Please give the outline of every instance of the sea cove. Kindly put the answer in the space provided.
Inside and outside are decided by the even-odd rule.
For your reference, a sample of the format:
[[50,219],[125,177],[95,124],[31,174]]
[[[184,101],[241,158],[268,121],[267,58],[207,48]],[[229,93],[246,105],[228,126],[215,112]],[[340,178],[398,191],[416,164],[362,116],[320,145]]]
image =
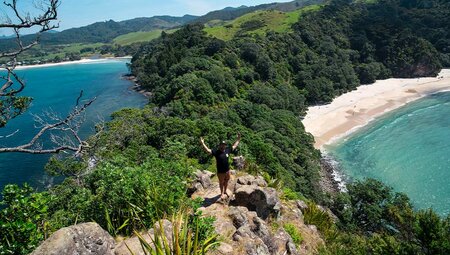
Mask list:
[[[39,130],[34,128],[33,114],[39,115],[46,111],[51,111],[63,116],[68,113],[75,104],[80,91],[83,90],[83,99],[97,97],[96,101],[91,105],[86,114],[86,119],[80,135],[85,138],[94,133],[94,124],[100,121],[108,121],[110,114],[122,108],[129,107],[141,107],[148,101],[145,97],[131,89],[132,83],[121,78],[128,70],[126,65],[127,60],[108,60],[56,66],[23,69],[16,72],[26,81],[27,86],[21,95],[34,97],[31,106],[26,113],[12,120],[6,127],[2,129],[0,135],[4,138],[0,139],[0,146],[12,146],[25,143]],[[33,187],[42,188],[51,183],[52,179],[45,175],[44,167],[50,155],[34,155],[15,153],[0,154],[0,190],[8,183],[30,183]],[[12,133],[16,133],[10,137],[3,137]]]
[[444,92],[430,95],[382,116],[356,132],[346,139],[342,139],[333,144],[324,147],[326,151],[339,161],[340,167],[347,179],[375,178],[382,181],[391,186],[397,191],[406,193],[411,199],[412,203],[419,209],[432,208],[442,215],[447,215],[450,211],[450,117],[450,92]]

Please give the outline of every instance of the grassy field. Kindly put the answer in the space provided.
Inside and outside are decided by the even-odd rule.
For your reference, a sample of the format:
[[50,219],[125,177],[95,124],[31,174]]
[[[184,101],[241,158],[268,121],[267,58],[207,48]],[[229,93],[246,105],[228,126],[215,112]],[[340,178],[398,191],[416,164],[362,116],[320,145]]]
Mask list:
[[[82,49],[94,49],[106,45],[103,43],[97,43],[85,44],[77,43],[75,44],[60,45],[50,46],[46,46],[38,45],[34,47],[30,50],[23,53],[19,58],[20,61],[25,60],[34,60],[53,59],[56,57],[64,58],[66,54],[70,53],[74,53],[79,54]],[[93,52],[87,52],[79,55],[83,57],[89,56]]]
[[[116,37],[113,41],[116,44],[123,45],[127,45],[139,42],[147,42],[156,39],[160,37],[163,30],[157,29],[159,30],[155,30],[147,32],[141,32],[143,31],[138,32],[134,32]],[[165,30],[166,33],[172,33],[176,31],[178,29],[173,29],[169,30]]]
[[[242,16],[234,20],[218,26],[214,26],[214,23],[204,29],[211,36],[224,40],[230,40],[237,35],[242,34],[250,34],[265,35],[268,31],[281,32],[290,32],[292,24],[298,21],[298,20],[303,13],[320,9],[321,5],[313,5],[291,12],[284,12],[272,10],[266,11],[257,11]],[[217,25],[221,22],[215,21]]]

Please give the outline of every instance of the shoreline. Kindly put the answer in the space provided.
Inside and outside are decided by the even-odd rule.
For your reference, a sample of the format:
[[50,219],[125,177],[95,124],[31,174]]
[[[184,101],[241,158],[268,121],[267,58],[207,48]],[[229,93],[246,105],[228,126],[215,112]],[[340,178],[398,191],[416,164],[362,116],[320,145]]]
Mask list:
[[122,78],[123,79],[127,80],[133,83],[133,86],[131,86],[131,89],[136,92],[140,94],[141,94],[148,99],[149,99],[152,97],[152,93],[151,92],[144,89],[142,87],[138,82],[136,76],[129,74],[125,75],[123,75]]
[[443,69],[437,77],[415,78],[402,79],[394,78],[383,80],[378,80],[374,83],[369,85],[361,85],[357,89],[344,94],[336,98],[329,104],[309,107],[306,115],[302,122],[305,126],[305,130],[313,135],[315,139],[315,148],[324,151],[324,147],[348,136],[385,114],[406,105],[411,102],[432,94],[446,91],[450,91],[450,69]]
[[[97,58],[93,59],[89,58],[83,58],[79,60],[69,61],[64,61],[56,63],[48,63],[32,65],[24,65],[16,66],[15,70],[22,70],[34,68],[41,68],[58,66],[74,64],[86,64],[100,62],[110,60],[130,59],[133,57],[129,56],[124,56],[126,57],[113,57]],[[0,66],[0,70],[5,68],[1,67]]]

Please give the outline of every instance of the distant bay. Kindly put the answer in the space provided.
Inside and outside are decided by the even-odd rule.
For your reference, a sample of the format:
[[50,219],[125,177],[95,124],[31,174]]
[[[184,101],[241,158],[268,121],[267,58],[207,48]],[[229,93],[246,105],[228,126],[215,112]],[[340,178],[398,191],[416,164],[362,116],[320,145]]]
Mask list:
[[[94,125],[102,119],[106,121],[110,118],[111,113],[126,107],[142,107],[148,101],[145,97],[131,89],[132,83],[121,78],[128,72],[126,64],[128,60],[106,60],[88,63],[24,69],[16,71],[26,82],[27,86],[22,95],[33,97],[33,103],[26,113],[9,122],[7,127],[0,129],[0,136],[4,136],[13,132],[18,131],[13,137],[0,139],[0,146],[13,146],[27,142],[36,132],[32,114],[41,114],[45,111],[52,111],[63,116],[71,110],[81,90],[84,91],[84,100],[97,96],[97,100],[88,108],[84,125],[81,131],[81,136],[85,138],[94,133]],[[32,186],[41,189],[53,181],[45,174],[44,167],[50,156],[46,155],[34,155],[15,153],[0,154],[0,190],[8,183],[15,183],[20,184],[26,182]]]
[[405,192],[417,209],[432,208],[442,215],[449,215],[450,209],[450,91],[431,95],[402,107],[379,118],[345,139],[325,148],[340,163],[340,167],[347,179],[375,178],[393,187],[395,191]]

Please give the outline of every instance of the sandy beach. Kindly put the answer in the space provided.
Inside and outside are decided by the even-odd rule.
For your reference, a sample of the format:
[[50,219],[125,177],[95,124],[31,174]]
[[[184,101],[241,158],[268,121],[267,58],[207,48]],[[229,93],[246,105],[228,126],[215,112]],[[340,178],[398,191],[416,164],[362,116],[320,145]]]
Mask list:
[[[108,60],[121,59],[130,59],[133,57],[129,56],[124,56],[126,57],[111,57],[92,59],[84,58],[80,60],[70,61],[66,61],[55,63],[49,63],[33,65],[24,65],[18,66],[14,69],[18,70],[22,70],[32,68],[39,68],[57,66],[75,64],[83,64],[96,63]],[[1,66],[0,69],[2,69]]]
[[360,86],[357,90],[352,91],[335,98],[331,104],[310,107],[303,121],[306,131],[311,133],[315,138],[315,147],[321,150],[323,146],[346,136],[366,125],[376,118],[390,111],[394,110],[422,97],[435,93],[443,91],[450,91],[450,69],[443,69],[437,77],[404,79],[390,79],[377,81],[373,84]]

